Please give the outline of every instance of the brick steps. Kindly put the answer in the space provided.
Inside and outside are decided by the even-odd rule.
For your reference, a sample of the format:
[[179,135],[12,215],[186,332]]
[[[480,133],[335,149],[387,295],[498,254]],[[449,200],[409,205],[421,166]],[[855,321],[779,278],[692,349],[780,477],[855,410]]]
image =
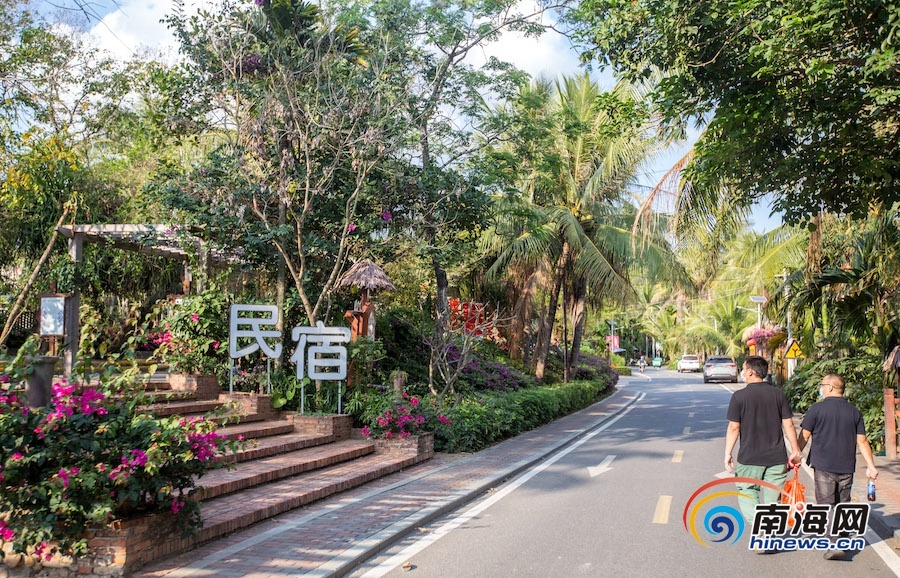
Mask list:
[[[268,457],[279,454],[303,449],[329,443],[334,441],[334,436],[323,434],[314,435],[295,433],[285,433],[261,438],[256,436],[246,443],[246,448],[237,452],[228,454],[222,458],[225,463],[238,463]],[[221,428],[218,433],[223,433]]]
[[154,403],[145,407],[144,410],[158,417],[167,417],[175,415],[185,416],[195,414],[204,414],[208,412],[217,410],[225,405],[225,402],[214,400],[197,400],[194,392],[186,392],[194,398],[184,399],[179,396],[180,392],[172,392],[172,398],[161,400],[163,403]]
[[394,453],[372,454],[344,463],[294,477],[201,502],[201,514],[205,524],[196,539],[197,544],[208,541],[266,519],[360,485],[413,465],[417,460],[416,453]]
[[295,431],[292,423],[286,420],[275,420],[271,419],[252,422],[244,422],[237,424],[223,426],[216,431],[229,440],[236,440],[240,437],[248,441],[255,438],[262,438],[266,437],[292,433]]
[[243,463],[234,469],[221,469],[213,471],[202,477],[199,482],[202,487],[200,495],[201,499],[209,499],[307,472],[328,467],[373,453],[376,446],[369,440],[344,440],[323,445],[280,454]]
[[349,416],[317,416],[288,414],[283,417],[281,412],[272,408],[269,397],[245,394],[223,395],[215,383],[176,377],[170,382],[165,373],[156,372],[144,386],[148,402],[143,410],[160,417],[173,416],[202,417],[218,424],[217,433],[229,440],[243,440],[242,449],[218,458],[231,466],[226,469],[216,469],[197,479],[197,492],[204,526],[197,536],[174,538],[154,547],[145,555],[150,559],[188,550],[210,540],[408,467],[430,457],[432,452],[418,453],[417,447],[402,447],[398,450],[386,450],[371,440],[351,439],[351,421]]

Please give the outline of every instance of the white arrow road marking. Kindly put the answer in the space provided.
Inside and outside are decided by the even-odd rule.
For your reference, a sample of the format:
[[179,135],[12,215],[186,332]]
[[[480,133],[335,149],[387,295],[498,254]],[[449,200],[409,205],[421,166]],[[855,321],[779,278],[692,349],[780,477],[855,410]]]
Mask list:
[[672,461],[674,463],[680,463],[682,460],[684,454],[683,450],[676,450],[674,453]]
[[609,465],[615,459],[616,455],[608,455],[598,466],[592,467],[588,467],[588,472],[592,478],[603,473],[612,469]]
[[730,472],[726,470],[719,473],[714,476],[715,477],[719,479],[723,479],[727,477],[733,477],[736,475],[732,472]]

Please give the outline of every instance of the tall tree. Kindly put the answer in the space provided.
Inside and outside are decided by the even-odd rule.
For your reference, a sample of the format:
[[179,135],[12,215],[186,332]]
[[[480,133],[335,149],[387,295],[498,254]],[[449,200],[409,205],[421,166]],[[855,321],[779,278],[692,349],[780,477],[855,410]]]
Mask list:
[[681,126],[699,117],[709,124],[697,147],[690,180],[715,190],[722,181],[730,185],[731,203],[744,205],[767,192],[776,194],[776,207],[788,221],[803,221],[823,207],[831,212],[864,215],[872,200],[900,200],[900,141],[896,138],[900,115],[899,69],[896,65],[900,21],[893,3],[874,0],[847,3],[843,0],[753,0],[738,3],[722,0],[678,0],[652,1],[583,0],[576,16],[585,48],[584,59],[598,61],[631,79],[642,78],[661,70],[666,74],[656,90],[657,104],[667,119]]

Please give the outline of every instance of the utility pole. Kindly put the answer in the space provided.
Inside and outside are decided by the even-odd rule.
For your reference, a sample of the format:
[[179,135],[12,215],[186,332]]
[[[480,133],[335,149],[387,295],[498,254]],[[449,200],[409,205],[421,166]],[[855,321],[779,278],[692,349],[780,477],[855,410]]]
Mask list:
[[[786,308],[786,318],[787,340],[789,345],[792,343],[793,339],[791,319],[791,312],[789,304],[790,298],[790,287],[787,283],[788,275],[786,267],[783,267],[783,272],[779,275],[775,275],[776,278],[780,278],[784,285],[784,293]],[[796,359],[787,359],[787,378],[789,379],[792,375],[796,366]]]

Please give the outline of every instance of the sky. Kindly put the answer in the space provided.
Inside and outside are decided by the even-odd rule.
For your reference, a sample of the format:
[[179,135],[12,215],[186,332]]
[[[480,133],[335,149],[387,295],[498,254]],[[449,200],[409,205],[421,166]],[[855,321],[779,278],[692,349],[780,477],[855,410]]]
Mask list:
[[[149,48],[173,55],[177,53],[177,42],[161,19],[172,11],[173,0],[96,0],[90,4],[101,19],[93,19],[90,32],[100,47],[123,59],[127,59]],[[552,30],[537,38],[529,38],[517,33],[507,33],[496,43],[484,50],[483,54],[473,54],[472,64],[476,65],[492,56],[511,63],[535,77],[543,76],[552,78],[581,72],[578,55],[567,38]],[[639,185],[642,190],[652,188],[671,166],[688,151],[698,136],[697,130],[688,132],[688,140],[662,152],[647,167],[639,179]],[[771,217],[769,203],[765,201],[756,206],[751,217],[752,227],[759,232],[771,230],[782,223],[778,216]],[[592,75],[604,86],[612,86],[614,80],[611,73],[593,70]],[[188,6],[210,5],[210,0],[185,0]]]

